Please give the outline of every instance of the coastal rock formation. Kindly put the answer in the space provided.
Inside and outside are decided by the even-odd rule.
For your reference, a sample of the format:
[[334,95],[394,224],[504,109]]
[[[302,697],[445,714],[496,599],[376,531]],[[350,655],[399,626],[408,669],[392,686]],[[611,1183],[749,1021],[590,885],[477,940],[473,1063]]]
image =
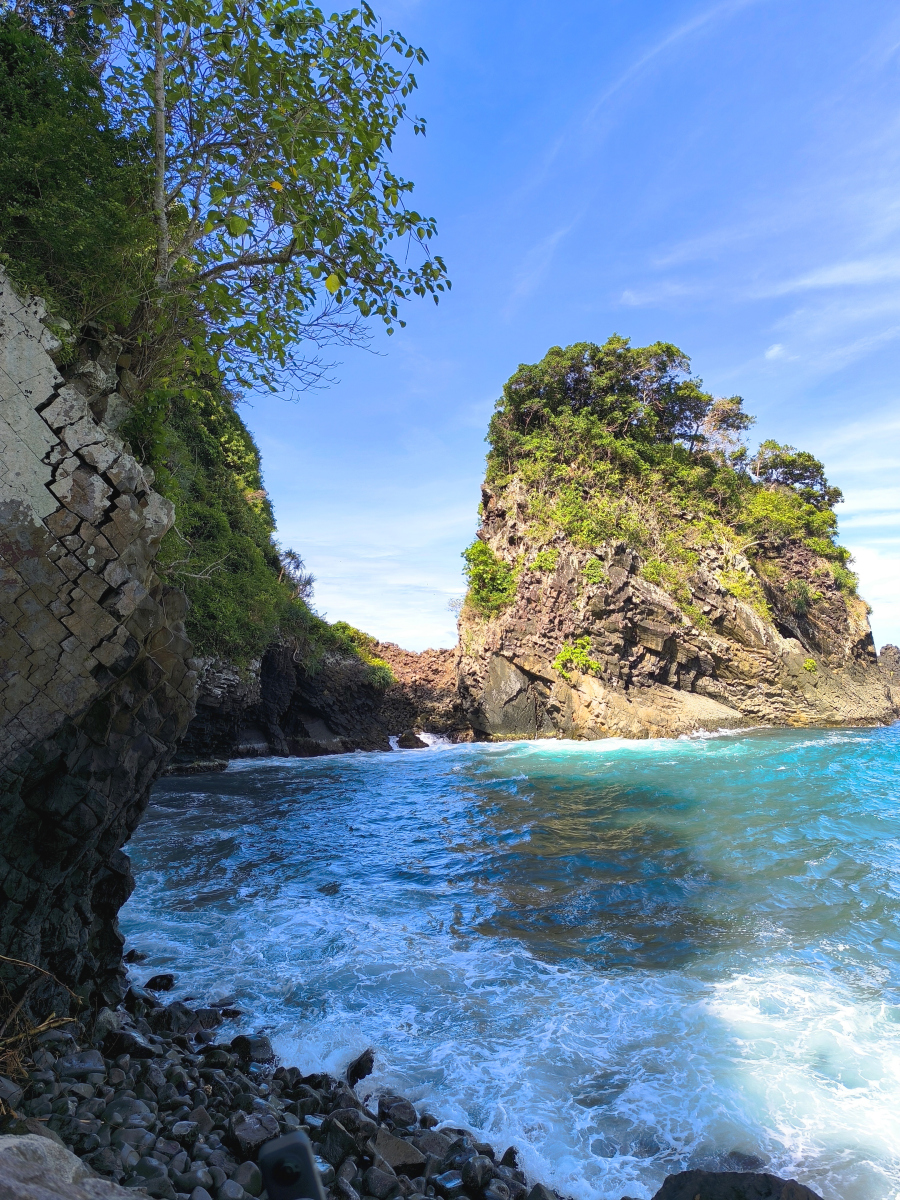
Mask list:
[[427,650],[418,655],[388,643],[373,642],[372,653],[389,665],[396,680],[386,688],[373,683],[365,660],[329,650],[310,671],[295,644],[285,640],[268,648],[262,658],[241,669],[222,659],[198,659],[199,685],[196,713],[177,752],[171,771],[181,771],[189,764],[234,758],[272,755],[309,756],[361,750],[391,750],[389,738],[416,729],[447,735],[458,741],[472,738],[456,686],[455,651]]
[[[841,590],[815,553],[802,545],[791,546],[775,560],[759,560],[755,568],[744,555],[714,542],[699,549],[686,594],[676,597],[642,575],[642,557],[621,542],[580,549],[559,533],[548,542],[537,536],[528,519],[529,496],[519,484],[500,494],[484,488],[481,539],[499,559],[521,563],[511,604],[487,619],[467,604],[460,621],[460,687],[470,721],[481,737],[667,737],[699,731],[755,726],[870,725],[892,721],[896,710],[879,667],[864,601]],[[817,600],[802,612],[792,598],[797,581],[816,577]]]
[[173,518],[171,505],[153,490],[152,481],[104,419],[119,420],[128,398],[119,390],[118,341],[100,335],[85,337],[65,380],[51,357],[61,349],[39,301],[22,302],[0,272],[0,669],[3,678],[0,789],[0,947],[0,981],[17,999],[26,994],[34,1010],[68,1011],[70,990],[86,1001],[114,1002],[120,993],[121,940],[114,917],[133,887],[129,861],[121,851],[145,807],[152,782],[168,760],[192,713],[196,681],[184,632],[185,598],[155,577],[152,560]]
[[895,707],[900,711],[900,648],[891,644],[887,644],[882,647],[879,656],[879,664],[883,675],[890,690]]
[[[557,1193],[525,1176],[512,1145],[500,1153],[468,1129],[445,1125],[393,1091],[359,1097],[355,1086],[372,1072],[375,1054],[369,1049],[349,1063],[343,1079],[279,1065],[269,1039],[261,1034],[217,1040],[215,1032],[234,1012],[221,1000],[210,1007],[192,1008],[180,1000],[164,1005],[144,988],[132,984],[120,1007],[103,1009],[88,1030],[73,1022],[75,1034],[54,1028],[36,1036],[24,1063],[22,1088],[0,1075],[0,1194],[13,1200],[108,1200],[141,1189],[160,1200],[246,1200],[261,1193],[260,1151],[273,1139],[301,1129],[311,1140],[326,1200],[529,1200],[559,1200]],[[789,1200],[820,1200],[808,1187],[766,1173],[691,1171],[668,1176],[653,1200]]]

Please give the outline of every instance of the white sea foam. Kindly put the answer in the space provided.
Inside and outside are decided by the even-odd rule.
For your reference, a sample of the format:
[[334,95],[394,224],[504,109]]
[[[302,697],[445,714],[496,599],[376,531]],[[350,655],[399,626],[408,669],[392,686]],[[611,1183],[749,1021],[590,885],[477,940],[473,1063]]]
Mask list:
[[474,1127],[499,1148],[516,1143],[530,1173],[578,1200],[647,1199],[668,1173],[690,1166],[734,1166],[754,1155],[775,1173],[800,1178],[830,1200],[900,1199],[900,868],[900,819],[894,798],[897,731],[779,733],[650,743],[533,742],[441,747],[442,752],[245,762],[221,778],[221,795],[198,793],[195,780],[166,781],[134,843],[139,886],[123,917],[131,941],[151,954],[146,971],[175,967],[181,994],[237,994],[249,1028],[266,1027],[284,1058],[308,1070],[340,1070],[369,1044],[377,1049],[376,1074],[359,1089],[398,1088],[446,1122]]

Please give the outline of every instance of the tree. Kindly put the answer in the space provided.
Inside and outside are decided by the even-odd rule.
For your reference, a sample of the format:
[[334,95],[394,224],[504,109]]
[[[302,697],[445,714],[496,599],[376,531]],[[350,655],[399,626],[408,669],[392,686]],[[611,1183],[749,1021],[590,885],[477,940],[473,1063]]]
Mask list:
[[690,359],[674,345],[660,341],[646,347],[633,347],[628,339],[615,334],[602,345],[584,342],[564,348],[553,347],[537,365],[522,365],[505,386],[493,426],[525,432],[538,426],[548,414],[591,412],[611,435],[649,441],[696,440],[701,422],[714,399],[702,390],[702,381],[690,377]]
[[844,499],[839,488],[829,485],[825,476],[823,463],[810,453],[769,439],[761,443],[750,464],[753,475],[763,482],[792,488],[808,503],[821,510],[832,507]]

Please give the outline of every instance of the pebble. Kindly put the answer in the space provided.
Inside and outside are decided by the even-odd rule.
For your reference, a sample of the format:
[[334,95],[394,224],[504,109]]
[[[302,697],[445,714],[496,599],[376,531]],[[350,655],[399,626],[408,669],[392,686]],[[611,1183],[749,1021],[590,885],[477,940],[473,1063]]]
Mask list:
[[256,1159],[261,1145],[278,1136],[303,1128],[311,1139],[327,1200],[559,1200],[540,1184],[529,1190],[512,1147],[497,1162],[494,1150],[466,1130],[438,1125],[432,1114],[418,1114],[410,1100],[391,1093],[378,1096],[376,1112],[368,1110],[352,1088],[374,1070],[374,1052],[368,1049],[350,1063],[344,1080],[277,1064],[270,1040],[262,1033],[237,1035],[229,1043],[215,1041],[232,996],[208,1007],[190,1008],[184,1000],[164,1004],[153,992],[166,990],[155,975],[142,987],[131,987],[117,1010],[102,1009],[90,1028],[73,1021],[68,1030],[48,1030],[35,1041],[32,1060],[24,1062],[28,1079],[0,1078],[0,1098],[11,1115],[0,1121],[0,1132],[41,1134],[63,1142],[101,1176],[163,1200],[267,1200]]

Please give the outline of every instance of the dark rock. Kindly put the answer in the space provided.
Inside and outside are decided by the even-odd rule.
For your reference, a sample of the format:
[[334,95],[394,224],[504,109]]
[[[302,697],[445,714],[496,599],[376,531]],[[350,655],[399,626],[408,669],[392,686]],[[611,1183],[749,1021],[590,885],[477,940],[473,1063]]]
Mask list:
[[4,1076],[0,1076],[0,1101],[6,1108],[11,1110],[17,1108],[23,1098],[24,1094],[23,1089],[16,1084],[10,1079]]
[[428,1113],[422,1113],[419,1118],[419,1123],[422,1128],[426,1130],[432,1129],[438,1125],[439,1123],[436,1117]]
[[357,1153],[357,1144],[356,1140],[339,1121],[330,1118],[322,1128],[323,1138],[320,1151],[321,1156],[337,1169],[348,1156]]
[[143,986],[146,991],[170,991],[174,987],[176,980],[176,976],[172,973],[159,973],[153,976],[145,982]]
[[428,744],[419,738],[411,729],[399,735],[397,744],[400,749],[404,749],[427,748]]
[[65,1056],[59,1059],[55,1066],[56,1073],[62,1078],[83,1078],[91,1074],[99,1073],[106,1074],[106,1063],[98,1050],[87,1050]]
[[196,1122],[188,1120],[179,1120],[172,1125],[171,1132],[172,1138],[183,1146],[190,1148],[195,1144],[199,1135],[199,1128]]
[[500,1165],[514,1169],[518,1169],[519,1165],[518,1152],[514,1146],[509,1146],[500,1159]]
[[434,1177],[432,1182],[438,1194],[446,1200],[460,1200],[465,1194],[465,1188],[461,1172],[453,1170],[445,1172]]
[[189,1200],[213,1200],[212,1194],[203,1187],[197,1186],[199,1187],[194,1188],[189,1195]]
[[200,1134],[204,1136],[210,1133],[214,1129],[214,1124],[205,1106],[199,1106],[192,1111],[187,1119],[196,1123]]
[[713,1172],[694,1170],[668,1176],[652,1200],[695,1200],[698,1194],[705,1200],[821,1200],[821,1196],[794,1180],[786,1180],[764,1173],[728,1172]]
[[532,1188],[527,1197],[527,1200],[557,1200],[556,1194],[538,1182]]
[[423,1155],[434,1155],[442,1161],[448,1156],[451,1146],[451,1140],[442,1133],[431,1130],[427,1130],[411,1136],[410,1141]]
[[146,961],[148,955],[133,948],[132,948],[123,955],[123,961],[128,964],[140,963]]
[[372,1073],[374,1066],[374,1050],[370,1048],[363,1052],[349,1064],[346,1073],[347,1081],[351,1088],[364,1078],[368,1077]]
[[278,1120],[270,1113],[255,1112],[248,1114],[238,1112],[229,1119],[227,1136],[229,1144],[241,1160],[254,1158],[262,1144],[281,1134]]
[[232,1177],[235,1182],[241,1185],[248,1194],[255,1197],[260,1195],[263,1185],[262,1175],[258,1166],[254,1163],[248,1161],[239,1165]]
[[239,1035],[231,1041],[231,1049],[245,1062],[269,1063],[275,1059],[274,1051],[268,1038],[260,1035],[255,1036]]
[[233,1180],[228,1179],[217,1191],[216,1200],[245,1200],[247,1194],[243,1188]]
[[417,1124],[417,1115],[414,1106],[404,1098],[388,1094],[379,1097],[378,1106],[378,1113],[381,1120],[387,1119],[392,1121],[394,1125],[401,1127],[410,1127]]
[[368,1194],[379,1200],[390,1200],[400,1192],[400,1185],[396,1176],[385,1172],[375,1167],[371,1167],[364,1174],[363,1181]]
[[505,1182],[499,1179],[492,1179],[483,1192],[484,1200],[510,1200],[510,1192]]
[[127,1055],[132,1058],[146,1060],[154,1057],[155,1052],[150,1043],[135,1030],[122,1029],[110,1031],[103,1043],[104,1053],[110,1058],[117,1058],[122,1055]]
[[421,1168],[426,1162],[425,1156],[410,1142],[392,1135],[386,1129],[380,1128],[373,1144],[377,1152],[394,1171],[403,1171],[408,1174],[408,1168]]
[[362,1152],[370,1139],[374,1138],[382,1132],[374,1121],[363,1112],[357,1109],[342,1108],[333,1110],[325,1126],[326,1135],[331,1122],[338,1122],[354,1139],[358,1150]]
[[464,1184],[471,1190],[480,1191],[487,1186],[493,1176],[494,1165],[491,1159],[484,1155],[478,1154],[463,1165],[461,1173]]

